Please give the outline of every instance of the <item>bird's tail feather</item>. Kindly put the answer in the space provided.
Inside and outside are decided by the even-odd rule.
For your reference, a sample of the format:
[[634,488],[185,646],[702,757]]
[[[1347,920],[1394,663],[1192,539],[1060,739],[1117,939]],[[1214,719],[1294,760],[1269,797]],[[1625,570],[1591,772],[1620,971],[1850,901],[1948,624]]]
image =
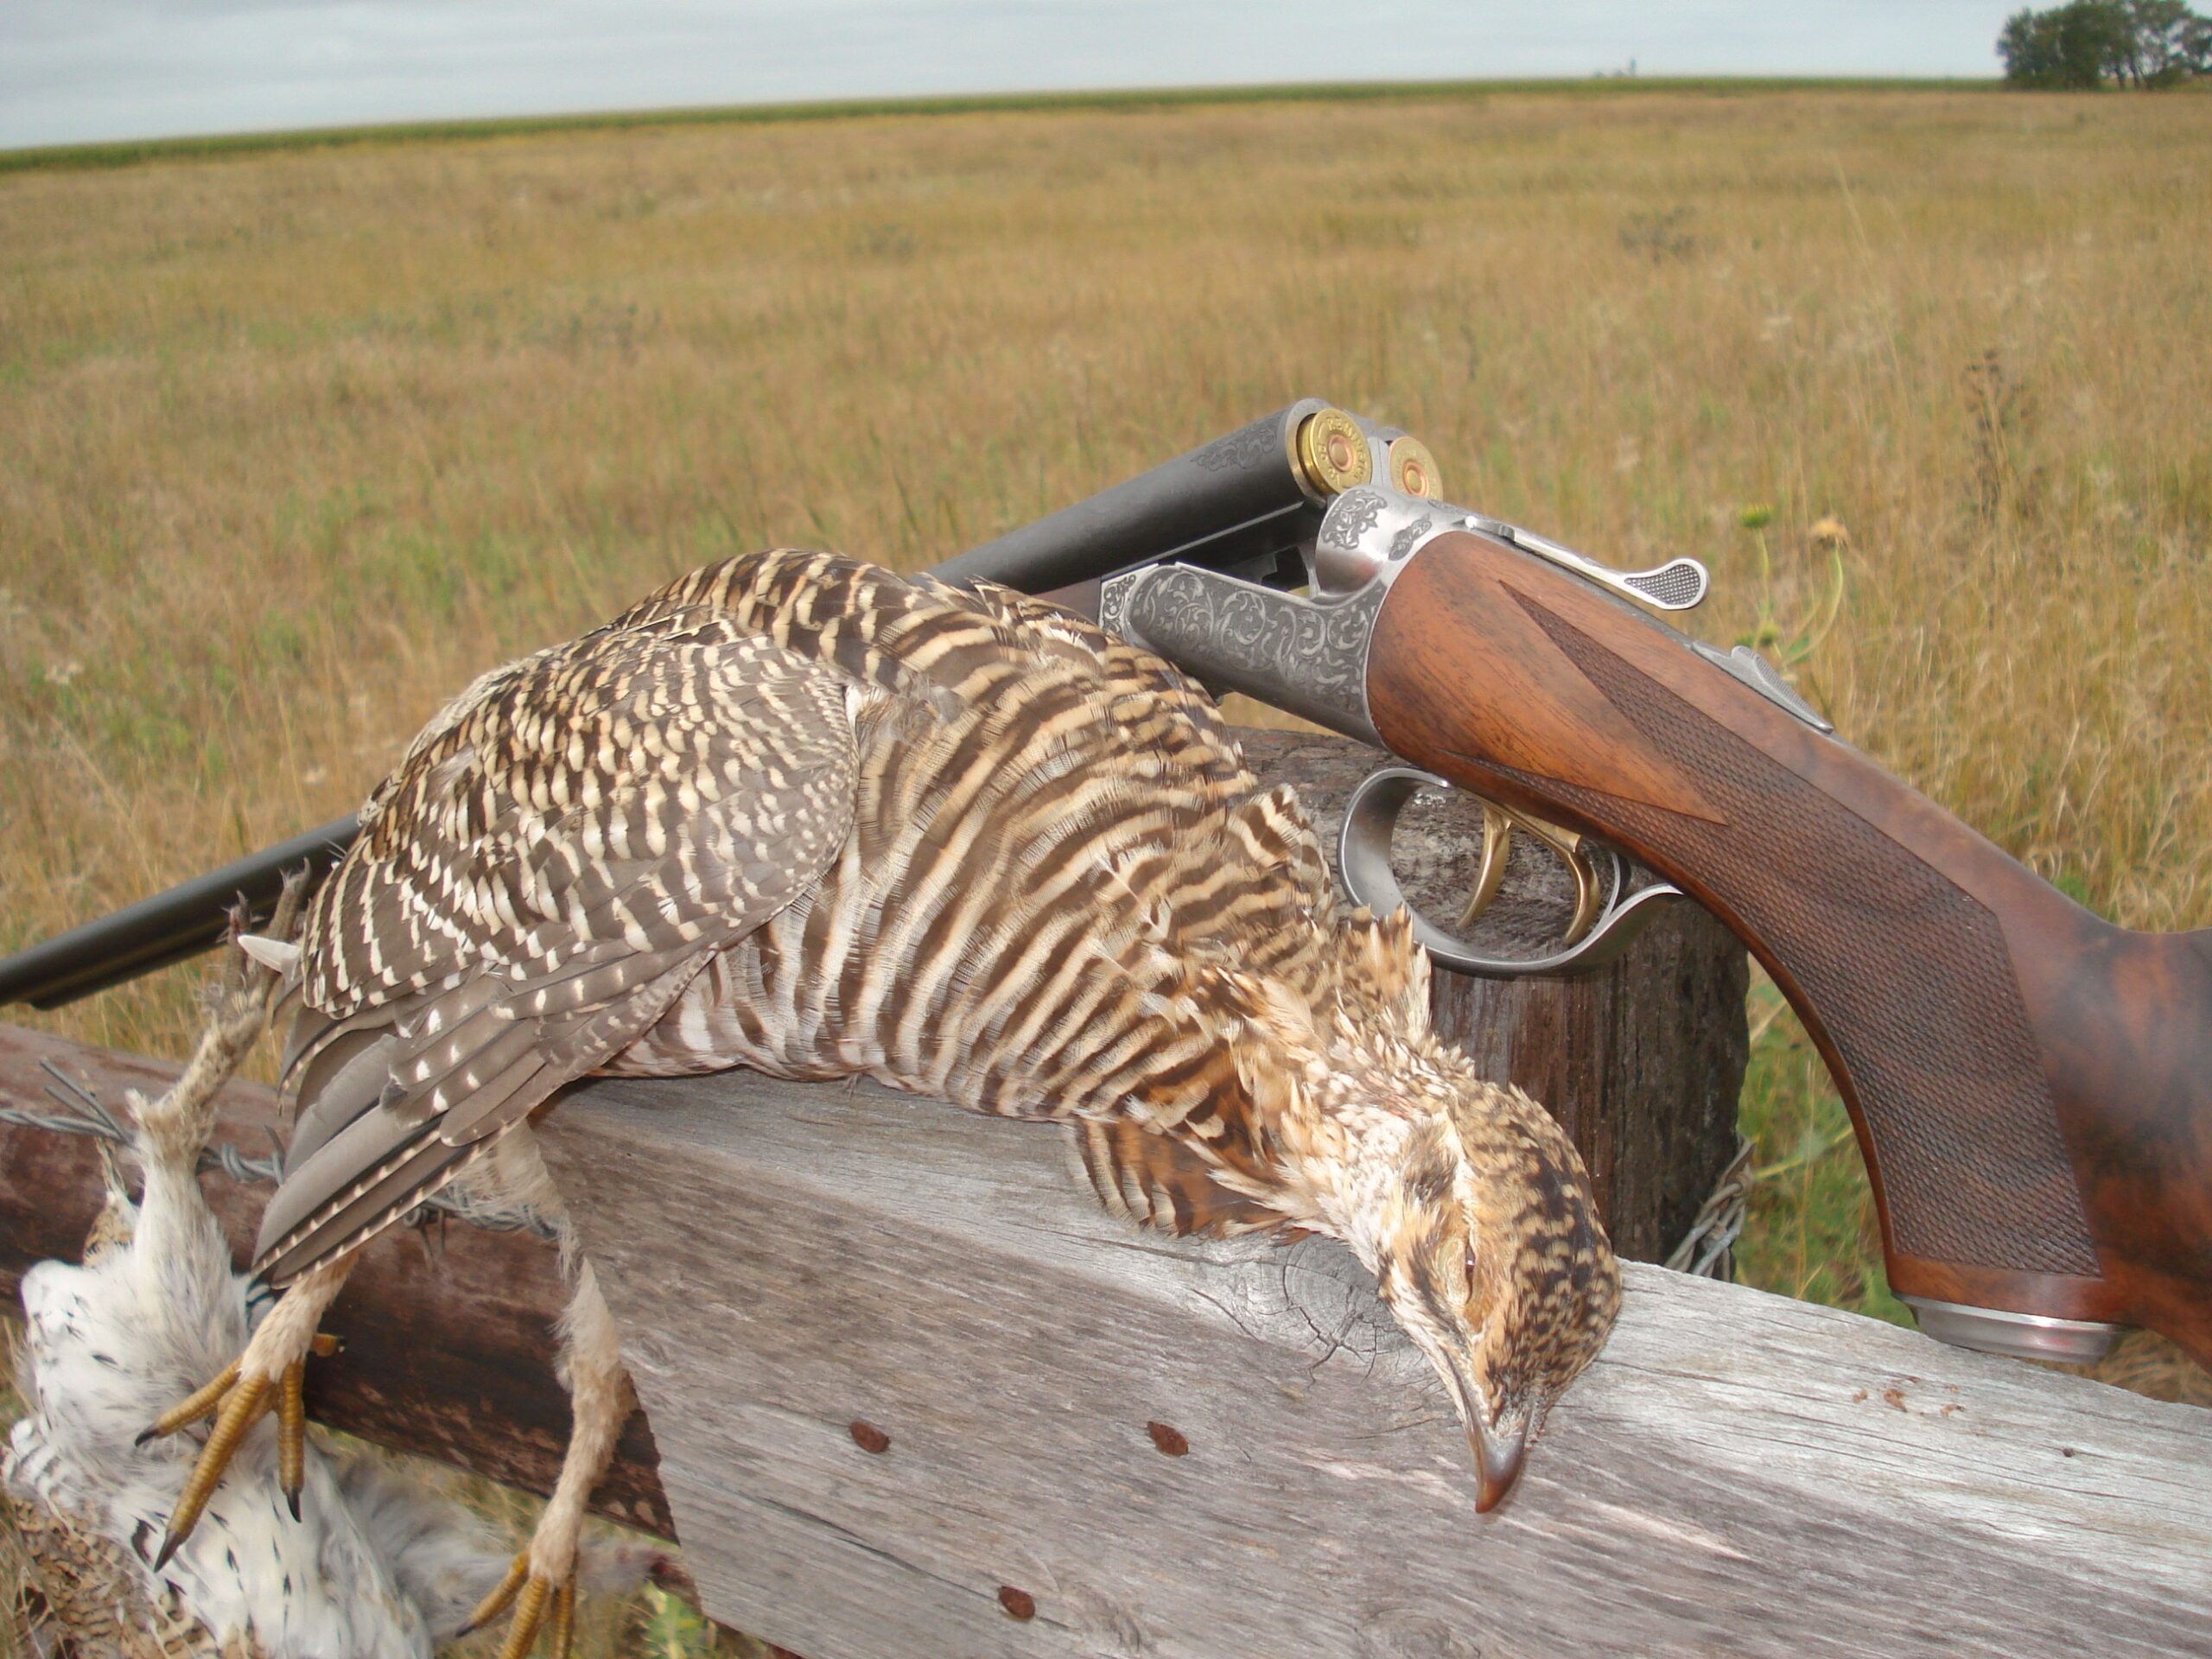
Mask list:
[[279,1288],[362,1244],[431,1198],[489,1150],[501,1135],[524,1121],[518,1117],[483,1140],[454,1146],[439,1138],[435,1122],[416,1127],[389,1156],[270,1242],[264,1219],[264,1243],[253,1265],[255,1272]]

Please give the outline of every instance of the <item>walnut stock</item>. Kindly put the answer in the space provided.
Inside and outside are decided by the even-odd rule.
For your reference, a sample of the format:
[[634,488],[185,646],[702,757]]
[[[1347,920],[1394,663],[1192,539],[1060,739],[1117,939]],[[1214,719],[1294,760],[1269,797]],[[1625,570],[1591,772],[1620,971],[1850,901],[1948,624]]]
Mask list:
[[1489,536],[1454,531],[1427,544],[1397,577],[1375,626],[1366,682],[1373,724],[1400,755],[1505,803],[1609,838],[1707,905],[1758,955],[1802,1017],[1849,1106],[1879,1203],[1891,1284],[1901,1295],[2046,1318],[2150,1325],[2212,1363],[2212,931],[2157,937],[2116,928],[2075,905],[1962,823],[1872,762],[1732,675],[1635,608]]

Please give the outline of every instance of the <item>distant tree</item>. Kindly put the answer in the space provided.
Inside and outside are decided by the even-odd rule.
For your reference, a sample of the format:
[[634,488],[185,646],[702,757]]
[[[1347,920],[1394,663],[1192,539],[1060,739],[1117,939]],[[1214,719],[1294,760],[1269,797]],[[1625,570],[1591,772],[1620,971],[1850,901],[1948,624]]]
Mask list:
[[2126,0],[2131,35],[2126,62],[2127,77],[2139,87],[2172,85],[2209,67],[2206,59],[2212,48],[2212,24],[2196,16],[2183,0]]
[[1999,38],[1996,48],[2004,65],[2005,79],[2015,86],[2049,90],[2060,85],[2057,73],[2057,22],[2055,11],[2038,12],[2024,8],[2007,18]]
[[2129,0],[2070,0],[2070,3],[2040,11],[2024,9],[2007,19],[1997,45],[2009,82],[2040,89],[2094,89],[2108,76],[2123,76],[2134,46]]
[[2005,80],[2014,85],[2037,86],[2045,84],[2048,65],[2047,42],[2038,20],[2032,10],[2024,8],[2006,18],[1995,48],[2004,67]]
[[2109,80],[2140,87],[2162,86],[2212,70],[2212,22],[2195,14],[2184,0],[2073,0],[2043,11],[2025,8],[2007,18],[1996,45],[2009,83],[2043,89],[2093,89]]

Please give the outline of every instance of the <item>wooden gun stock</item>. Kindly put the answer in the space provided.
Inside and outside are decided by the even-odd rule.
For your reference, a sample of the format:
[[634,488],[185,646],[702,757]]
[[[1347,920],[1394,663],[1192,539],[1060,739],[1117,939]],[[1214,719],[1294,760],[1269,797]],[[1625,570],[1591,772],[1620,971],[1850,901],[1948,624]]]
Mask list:
[[2080,907],[1948,813],[1630,606],[1500,540],[1458,531],[1428,543],[1398,574],[1375,626],[1366,677],[1374,727],[1400,755],[1506,804],[1609,838],[1707,906],[1756,953],[1803,1019],[1848,1104],[1879,1206],[1892,1288],[1921,1302],[1924,1323],[1951,1317],[2022,1332],[2019,1351],[2065,1351],[2064,1320],[2149,1325],[2212,1365],[2212,931],[2159,937],[2117,929]]

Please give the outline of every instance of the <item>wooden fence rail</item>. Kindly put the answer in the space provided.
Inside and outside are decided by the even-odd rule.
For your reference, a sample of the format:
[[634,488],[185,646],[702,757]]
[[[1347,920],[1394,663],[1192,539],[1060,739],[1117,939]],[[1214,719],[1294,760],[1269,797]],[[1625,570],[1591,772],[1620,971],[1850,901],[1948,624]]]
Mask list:
[[1376,1303],[1364,1273],[1332,1242],[1186,1243],[1135,1231],[1073,1192],[1055,1128],[991,1121],[883,1091],[729,1076],[692,1081],[601,1083],[569,1102],[543,1140],[624,1334],[687,1560],[713,1617],[818,1659],[1135,1655],[1192,1659],[1551,1656],[2212,1654],[2212,1413],[1943,1345],[1857,1315],[1631,1263],[1621,1321],[1604,1356],[1562,1401],[1513,1501],[1478,1518],[1465,1439],[1442,1388]]
[[[658,1444],[634,1421],[604,1507],[683,1542],[710,1613],[819,1659],[1017,1654],[1464,1656],[1785,1654],[2212,1654],[2212,1414],[1957,1350],[1856,1316],[1634,1264],[1613,1342],[1558,1410],[1521,1491],[1496,1517],[1475,1517],[1465,1446],[1448,1404],[1337,1246],[1171,1242],[1110,1220],[1074,1188],[1054,1129],[991,1121],[868,1087],[798,1086],[735,1074],[687,1083],[603,1083],[573,1096],[544,1128],[545,1147],[607,1288]],[[527,1487],[550,1485],[566,1411],[543,1363],[558,1286],[542,1241],[453,1226],[372,1255],[333,1315],[349,1350],[314,1369],[318,1418]],[[0,1287],[40,1255],[74,1255],[98,1198],[88,1141],[0,1126]],[[0,1027],[0,1104],[51,1111],[43,1060],[107,1093],[166,1084],[155,1064]],[[225,1097],[224,1136],[258,1148],[274,1102],[238,1084]],[[215,1206],[242,1245],[261,1198],[211,1173]]]

